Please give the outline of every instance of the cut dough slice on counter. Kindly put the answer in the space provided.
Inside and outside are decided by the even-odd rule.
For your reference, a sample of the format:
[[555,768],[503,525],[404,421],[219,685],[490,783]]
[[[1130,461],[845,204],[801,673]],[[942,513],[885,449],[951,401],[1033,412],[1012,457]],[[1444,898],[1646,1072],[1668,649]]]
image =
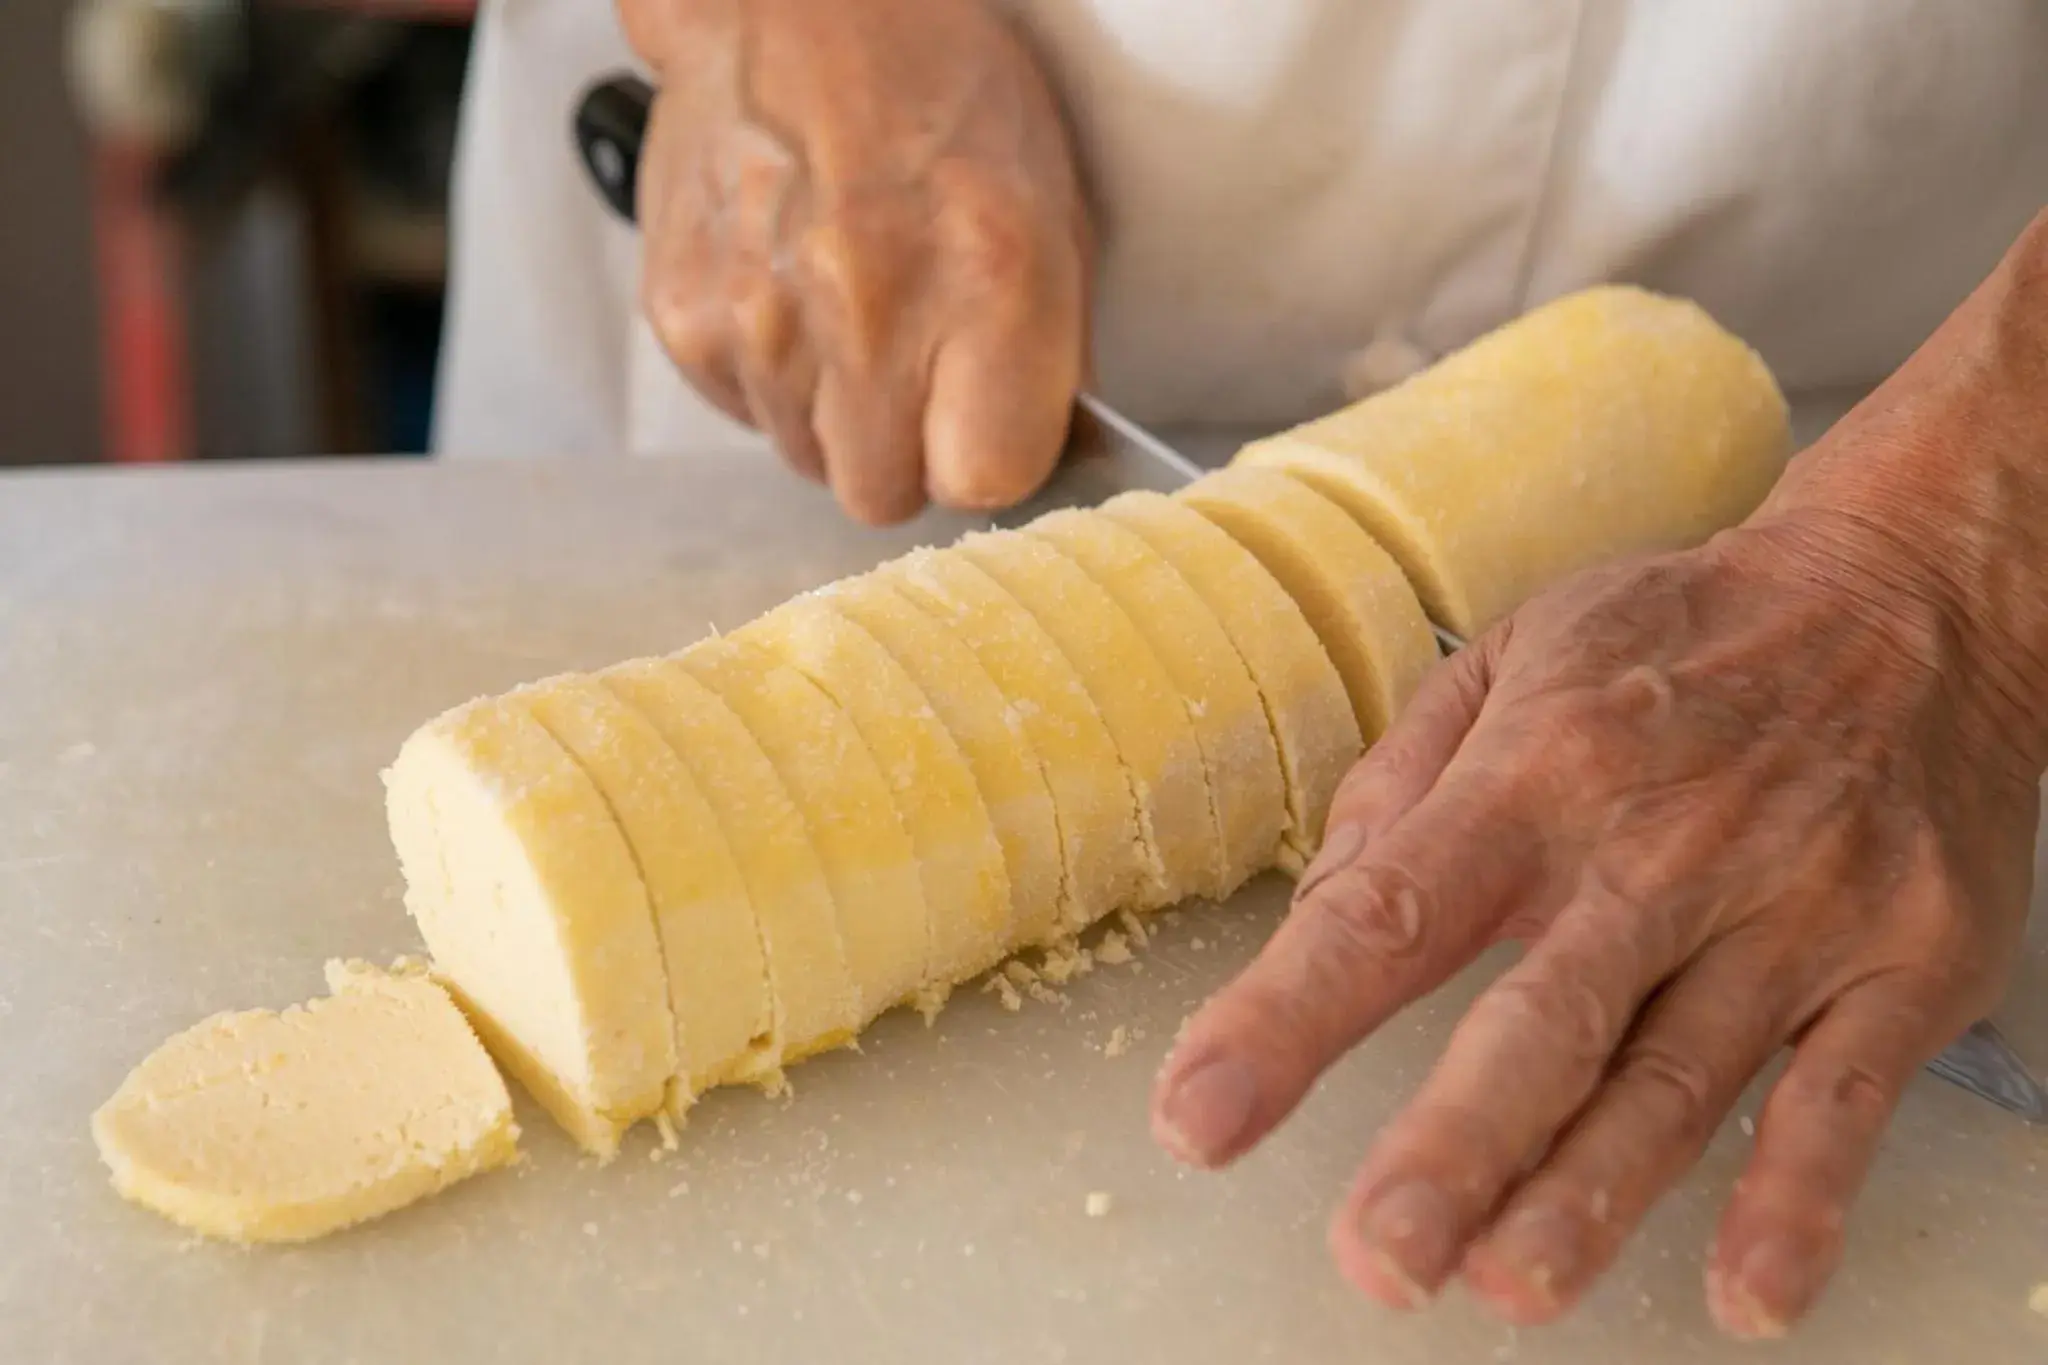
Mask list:
[[1276,746],[1261,697],[1245,664],[1215,615],[1187,581],[1139,535],[1096,511],[1072,509],[1041,516],[1024,530],[1051,543],[1102,587],[1143,634],[1182,699],[1207,769],[1213,816],[1222,834],[1210,880],[1194,890],[1219,901],[1253,876],[1271,867],[1287,820],[1285,790]]
[[680,1120],[698,1095],[715,1084],[758,1071],[772,1032],[772,1002],[755,911],[726,835],[692,772],[648,719],[593,677],[569,676],[546,680],[510,693],[571,754],[593,780],[627,838],[649,896],[666,970],[670,1008],[675,1020],[678,1063],[669,1098],[669,1113]]
[[857,728],[829,698],[799,672],[752,643],[712,637],[675,656],[679,664],[723,699],[761,746],[802,813],[834,900],[847,966],[860,999],[862,1024],[899,1004],[914,1001],[930,980],[926,910],[913,845],[898,813],[889,784]]
[[1281,863],[1297,873],[1318,848],[1336,787],[1362,751],[1362,737],[1342,680],[1300,607],[1252,554],[1192,508],[1160,494],[1135,491],[1109,500],[1100,513],[1138,535],[1180,573],[1216,616],[1256,684],[1281,761],[1288,817]]
[[1436,640],[1412,587],[1396,562],[1333,502],[1304,484],[1274,470],[1238,467],[1203,477],[1176,495],[1253,553],[1302,609],[1343,679],[1364,741],[1369,745],[1381,735],[1441,655]]
[[676,1066],[675,1033],[652,909],[624,836],[591,780],[562,746],[523,708],[500,698],[469,703],[427,724],[408,738],[386,776],[388,821],[407,881],[406,900],[437,966],[494,1055],[588,1151],[609,1158],[626,1127],[661,1110]]
[[916,682],[969,763],[1002,850],[1011,900],[1011,923],[1004,944],[1010,949],[1049,942],[1060,935],[1064,873],[1059,829],[1047,776],[1022,720],[968,645],[900,590],[871,574],[821,588],[817,597],[861,627],[880,643]]
[[[849,971],[832,894],[805,820],[768,757],[735,711],[672,659],[647,659],[620,664],[599,674],[599,681],[646,719],[684,763],[707,798],[737,865],[753,909],[771,996],[770,1040],[734,1078],[779,1088],[783,1064],[850,1042],[861,1023],[858,994]],[[702,971],[719,971],[721,963],[705,963]]]
[[1602,286],[1560,298],[1489,334],[1413,378],[1352,407],[1247,447],[1236,462],[1285,468],[1339,502],[1403,565],[1436,622],[1470,638],[1541,589],[1578,569],[1630,552],[1682,548],[1737,522],[1757,506],[1783,470],[1791,445],[1786,403],[1763,360],[1694,304],[1623,286]]
[[423,976],[391,976],[363,966],[329,963],[330,996],[279,1012],[263,1010],[216,1015],[168,1039],[137,1066],[91,1120],[94,1139],[121,1195],[198,1233],[243,1242],[285,1242],[309,1239],[382,1215],[515,1158],[518,1133],[504,1081],[446,990]]
[[966,643],[995,682],[1042,762],[1055,804],[1066,869],[1061,931],[1075,932],[1112,911],[1138,903],[1146,885],[1136,803],[1114,743],[1081,678],[1037,620],[980,567],[954,550],[920,550],[884,566],[877,574],[935,616]]
[[1221,858],[1221,840],[1200,745],[1175,685],[1141,631],[1102,587],[1048,542],[1016,532],[970,533],[955,548],[987,573],[1037,620],[1079,675],[1111,735],[1138,802],[1140,833],[1147,854],[1149,894],[1128,908],[1144,909],[1172,904],[1213,884]]
[[928,915],[929,1005],[937,1005],[952,985],[984,971],[1007,954],[1011,927],[1010,891],[1002,850],[971,768],[920,687],[874,636],[815,594],[785,604],[736,633],[733,638],[761,646],[801,672],[849,718],[875,758],[911,840]]

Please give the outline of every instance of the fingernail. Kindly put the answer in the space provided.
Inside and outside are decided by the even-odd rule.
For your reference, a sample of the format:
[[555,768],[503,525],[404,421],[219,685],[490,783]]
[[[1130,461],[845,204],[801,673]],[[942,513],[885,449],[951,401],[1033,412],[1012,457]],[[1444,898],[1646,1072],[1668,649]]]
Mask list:
[[1298,903],[1335,872],[1353,863],[1364,851],[1367,838],[1364,827],[1348,821],[1329,830],[1321,849],[1305,870],[1296,887],[1293,898]]
[[1238,1060],[1224,1056],[1205,1062],[1178,1080],[1163,1098],[1159,1109],[1158,1136],[1176,1158],[1193,1165],[1213,1165],[1229,1155],[1253,1117],[1257,1088],[1250,1070]]
[[1527,1208],[1513,1215],[1484,1245],[1484,1259],[1494,1273],[1489,1278],[1507,1278],[1517,1290],[1532,1295],[1552,1308],[1558,1305],[1560,1288],[1570,1285],[1580,1270],[1581,1255],[1575,1222],[1555,1208]]
[[1804,1310],[1815,1290],[1812,1263],[1799,1256],[1791,1241],[1781,1238],[1767,1238],[1753,1246],[1740,1262],[1729,1296],[1740,1320],[1725,1324],[1738,1333],[1760,1339],[1776,1339],[1786,1335],[1790,1322]]
[[1414,1308],[1431,1298],[1450,1271],[1457,1249],[1455,1212],[1447,1196],[1437,1187],[1422,1181],[1413,1181],[1393,1187],[1368,1205],[1360,1219],[1360,1232],[1382,1267],[1396,1281]]

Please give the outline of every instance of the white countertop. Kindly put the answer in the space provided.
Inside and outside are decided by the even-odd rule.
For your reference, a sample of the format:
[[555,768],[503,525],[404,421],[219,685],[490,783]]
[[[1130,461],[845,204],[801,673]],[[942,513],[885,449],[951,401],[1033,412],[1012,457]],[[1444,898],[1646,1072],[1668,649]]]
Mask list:
[[[816,494],[753,460],[675,464],[483,465],[351,464],[0,476],[0,1045],[6,1097],[0,1154],[0,1360],[30,1362],[879,1361],[1704,1362],[1758,1358],[1713,1337],[1700,1300],[1701,1253],[1748,1141],[1732,1122],[1583,1311],[1561,1328],[1515,1334],[1453,1295],[1429,1314],[1400,1319],[1357,1300],[1323,1254],[1323,1221],[1374,1127],[1414,1087],[1483,970],[1400,1019],[1343,1065],[1273,1145],[1227,1177],[1182,1176],[1148,1143],[1143,1115],[1150,1076],[1183,1013],[1252,952],[1283,903],[1275,885],[1181,915],[1140,962],[1068,986],[1065,1007],[965,998],[932,1029],[895,1017],[865,1047],[802,1067],[791,1102],[718,1096],[660,1163],[643,1137],[609,1170],[587,1164],[528,1106],[527,1163],[360,1231],[301,1249],[242,1252],[199,1243],[115,1198],[93,1153],[86,1116],[160,1038],[217,1009],[284,1004],[318,993],[326,955],[389,956],[415,948],[381,821],[379,771],[410,727],[447,704],[551,672],[671,649],[944,529],[877,535],[849,529]],[[2048,1322],[2025,1302],[2048,1273],[2048,1136],[1925,1077],[1914,1086],[1876,1168],[1840,1281],[1795,1345],[1801,1362],[2048,1361]],[[2002,1025],[2037,1064],[2048,1055],[2048,917],[2040,914]],[[1119,1058],[1101,1050],[1119,1024],[1133,1042]],[[1113,1196],[1106,1217],[1084,1212],[1092,1191]]]

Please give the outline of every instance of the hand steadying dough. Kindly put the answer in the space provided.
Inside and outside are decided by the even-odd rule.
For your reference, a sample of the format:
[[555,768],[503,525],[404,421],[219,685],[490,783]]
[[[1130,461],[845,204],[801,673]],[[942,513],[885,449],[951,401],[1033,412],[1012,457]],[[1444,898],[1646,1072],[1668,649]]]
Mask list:
[[1922,1064],[1995,1001],[2016,953],[2028,904],[2039,782],[2048,755],[2048,214],[2042,215],[1997,271],[1897,375],[1804,456],[1755,518],[1696,551],[1596,570],[1537,597],[1435,675],[1388,736],[1349,776],[1290,918],[1252,966],[1194,1018],[1161,1077],[1154,1126],[1169,1150],[1205,1167],[1233,1161],[1274,1129],[1331,1061],[1497,940],[1524,940],[1528,952],[1468,1013],[1423,1089],[1378,1138],[1332,1228],[1336,1258],[1365,1293],[1393,1306],[1417,1306],[1458,1273],[1497,1313],[1522,1324],[1554,1319],[1587,1291],[1656,1198],[1694,1162],[1743,1089],[1781,1045],[1794,1051],[1763,1112],[1753,1156],[1728,1205],[1708,1267],[1708,1300],[1722,1327],[1741,1336],[1778,1335],[1812,1305],[1840,1258],[1846,1216],[1902,1089]]
[[647,231],[642,305],[669,354],[706,400],[769,434],[796,470],[829,484],[850,514],[873,524],[907,519],[931,499],[964,509],[1010,505],[1031,493],[1055,465],[1085,366],[1089,228],[1061,115],[1029,51],[986,0],[864,0],[858,5],[765,0],[620,0],[628,35],[662,82],[650,129],[638,214]]

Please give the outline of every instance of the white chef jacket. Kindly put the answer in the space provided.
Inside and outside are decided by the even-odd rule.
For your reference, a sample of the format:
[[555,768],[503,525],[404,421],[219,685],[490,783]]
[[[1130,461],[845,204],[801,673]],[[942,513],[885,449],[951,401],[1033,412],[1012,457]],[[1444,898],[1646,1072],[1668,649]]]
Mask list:
[[[1094,333],[1100,385],[1110,399],[1153,426],[1275,431],[1391,381],[1550,297],[1599,281],[1622,280],[1693,298],[1758,348],[1794,397],[1868,387],[1896,365],[1979,280],[2048,197],[2048,5],[2035,0],[1013,0],[1072,116],[1104,239]],[[758,442],[696,398],[670,367],[635,309],[639,243],[587,185],[570,140],[572,112],[585,86],[632,63],[607,0],[485,0],[458,160],[450,306],[435,447],[459,455],[686,453]]]

